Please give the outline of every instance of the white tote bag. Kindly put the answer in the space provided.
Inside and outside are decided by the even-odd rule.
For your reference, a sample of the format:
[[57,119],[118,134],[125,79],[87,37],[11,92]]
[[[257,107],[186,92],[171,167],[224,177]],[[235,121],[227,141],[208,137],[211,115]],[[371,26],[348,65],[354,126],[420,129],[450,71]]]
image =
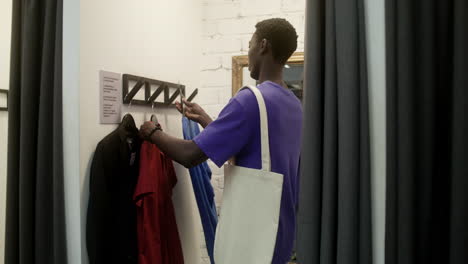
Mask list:
[[219,220],[216,233],[214,253],[215,264],[271,264],[277,235],[283,182],[283,175],[271,171],[267,113],[265,103],[262,95],[258,88],[251,86],[247,86],[255,95],[259,106],[260,118],[262,169],[260,170],[236,166],[229,164],[224,166],[225,185]]

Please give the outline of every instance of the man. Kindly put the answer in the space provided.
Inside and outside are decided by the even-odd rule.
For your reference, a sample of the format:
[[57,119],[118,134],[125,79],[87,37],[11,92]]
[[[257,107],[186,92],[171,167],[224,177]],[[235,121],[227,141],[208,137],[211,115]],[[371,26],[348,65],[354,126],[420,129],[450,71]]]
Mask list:
[[[258,87],[264,98],[267,108],[270,139],[271,163],[271,171],[283,174],[284,178],[278,232],[272,264],[283,264],[289,261],[294,242],[295,234],[296,211],[298,198],[299,168],[299,161],[301,144],[302,116],[302,110],[300,101],[287,87],[283,79],[283,70],[286,63],[297,47],[297,35],[293,26],[284,19],[275,18],[259,22],[249,44],[249,69],[251,77],[260,83]],[[236,165],[256,169],[261,169],[260,129],[259,110],[255,95],[248,89],[244,89],[237,94],[220,113],[218,118],[214,121],[196,103],[183,102],[186,106],[186,116],[190,119],[195,121],[205,128],[194,140],[190,141],[175,138],[166,134],[156,127],[154,123],[146,122],[141,128],[141,136],[157,145],[159,149],[174,160],[187,167],[195,166],[209,158],[220,168],[230,157],[235,157]],[[177,103],[178,109],[181,110],[181,105]]]

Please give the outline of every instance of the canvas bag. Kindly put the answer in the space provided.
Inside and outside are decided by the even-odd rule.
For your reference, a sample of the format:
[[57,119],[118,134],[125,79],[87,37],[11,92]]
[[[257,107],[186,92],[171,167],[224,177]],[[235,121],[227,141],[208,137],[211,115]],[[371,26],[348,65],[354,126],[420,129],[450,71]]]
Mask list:
[[269,142],[267,111],[263,97],[258,87],[247,86],[254,94],[258,102],[260,118],[262,170],[241,167],[230,164],[224,166],[225,183],[219,220],[216,232],[214,254],[215,264],[271,264],[277,236],[283,183],[283,175],[271,171],[271,166]]

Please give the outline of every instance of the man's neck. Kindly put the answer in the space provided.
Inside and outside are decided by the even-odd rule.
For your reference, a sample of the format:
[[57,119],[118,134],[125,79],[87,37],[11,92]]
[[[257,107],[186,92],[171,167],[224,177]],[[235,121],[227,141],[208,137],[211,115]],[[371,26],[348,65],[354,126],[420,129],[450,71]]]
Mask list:
[[262,83],[265,81],[270,81],[278,84],[284,87],[285,85],[283,79],[283,70],[284,66],[276,63],[272,61],[265,61],[262,66],[261,69],[259,77],[259,82]]

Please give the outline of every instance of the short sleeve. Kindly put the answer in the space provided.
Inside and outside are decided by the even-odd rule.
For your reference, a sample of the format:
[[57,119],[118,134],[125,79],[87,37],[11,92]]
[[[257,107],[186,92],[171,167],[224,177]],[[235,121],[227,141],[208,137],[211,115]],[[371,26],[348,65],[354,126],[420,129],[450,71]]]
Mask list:
[[221,112],[216,120],[211,123],[197,136],[193,140],[197,145],[206,155],[210,159],[219,167],[220,167],[229,159],[239,153],[249,140],[251,130],[249,129],[247,117],[241,104],[236,99],[232,99]]

